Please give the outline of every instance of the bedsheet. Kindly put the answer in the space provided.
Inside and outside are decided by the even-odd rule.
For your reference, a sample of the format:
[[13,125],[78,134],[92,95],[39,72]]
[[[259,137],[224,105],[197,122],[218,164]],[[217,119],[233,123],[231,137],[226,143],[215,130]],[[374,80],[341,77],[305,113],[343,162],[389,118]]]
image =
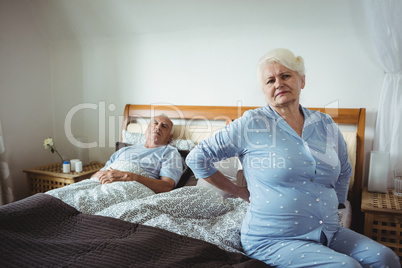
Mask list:
[[352,219],[352,208],[350,203],[351,202],[347,200],[344,205],[346,207],[338,209],[338,211],[339,225],[346,228],[350,228],[351,227]]
[[[81,212],[86,214],[110,217],[134,223],[160,228],[180,235],[205,241],[216,245],[223,250],[231,252],[242,253],[240,238],[241,225],[249,204],[240,198],[225,198],[210,187],[197,187],[191,186],[179,188],[166,193],[155,194],[151,189],[137,182],[116,182],[108,184],[100,184],[96,178],[91,178],[68,186],[52,190],[45,193],[61,200]],[[346,209],[338,209],[339,225],[349,228],[351,215],[350,203],[346,203]]]
[[224,198],[213,190],[205,187],[184,187],[165,193],[156,194],[144,185],[136,182],[116,182],[108,184],[100,184],[96,178],[92,178],[65,187],[52,190],[46,193],[59,199],[83,213],[87,214],[111,217],[134,223],[160,228],[178,234],[208,242],[216,245],[220,248],[230,252],[242,252],[240,241],[240,232],[242,221],[248,207],[248,203],[239,198]]
[[37,194],[22,200],[0,207],[0,267],[7,267],[108,267],[142,267],[146,268],[161,267],[227,267],[244,268],[269,267],[268,265],[239,253],[225,251],[212,244],[200,240],[182,236],[162,229],[128,222],[108,217],[84,214],[58,199],[46,194]]

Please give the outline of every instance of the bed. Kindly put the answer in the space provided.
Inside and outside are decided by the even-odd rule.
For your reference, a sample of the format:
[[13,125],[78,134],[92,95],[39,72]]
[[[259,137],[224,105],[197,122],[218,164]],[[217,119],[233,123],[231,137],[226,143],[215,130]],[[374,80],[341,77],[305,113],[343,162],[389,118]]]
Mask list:
[[[96,179],[90,179],[41,194],[37,194],[14,203],[0,207],[0,263],[10,267],[35,266],[150,267],[270,267],[263,263],[245,256],[242,252],[240,241],[240,226],[248,204],[239,198],[234,198],[220,191],[202,180],[195,180],[190,169],[186,168],[180,181],[174,190],[167,193],[156,194],[146,187],[136,182],[113,183],[106,187],[98,183]],[[196,143],[210,136],[230,122],[239,117],[247,110],[258,107],[146,105],[135,105],[127,104],[124,111],[121,140],[116,143],[116,149],[142,141],[148,118],[163,113],[170,117],[175,123],[174,138],[173,143],[184,158]],[[342,225],[358,230],[362,227],[359,216],[362,185],[365,109],[325,109],[311,108],[330,114],[337,123],[344,125],[354,125],[354,129],[344,133],[354,161],[354,173],[349,190],[348,201],[339,211],[339,221]],[[242,171],[237,159],[227,159],[217,164],[218,169],[236,183],[243,184]]]
[[[133,133],[144,132],[146,128],[145,119],[153,115],[163,113],[167,115],[171,118],[179,120],[175,122],[175,126],[174,139],[198,142],[210,136],[224,126],[239,117],[247,110],[259,108],[252,106],[186,106],[164,105],[133,105],[127,104],[125,108],[124,113],[121,133],[122,133],[121,141],[123,142],[130,138],[124,136],[126,132]],[[349,155],[353,168],[353,173],[350,184],[348,196],[348,201],[345,205],[345,208],[340,208],[339,215],[341,224],[346,227],[351,228],[361,233],[363,232],[363,222],[360,208],[361,204],[362,187],[363,179],[365,120],[366,112],[365,108],[321,108],[311,107],[308,109],[319,111],[330,115],[333,119],[340,127],[348,147]],[[237,184],[242,185],[246,185],[241,171],[232,158],[220,164],[219,170],[229,177],[235,176]],[[194,185],[194,180],[191,180],[187,185]],[[211,187],[209,185],[202,182],[200,184],[204,186]],[[214,122],[221,122],[221,124],[214,124]]]

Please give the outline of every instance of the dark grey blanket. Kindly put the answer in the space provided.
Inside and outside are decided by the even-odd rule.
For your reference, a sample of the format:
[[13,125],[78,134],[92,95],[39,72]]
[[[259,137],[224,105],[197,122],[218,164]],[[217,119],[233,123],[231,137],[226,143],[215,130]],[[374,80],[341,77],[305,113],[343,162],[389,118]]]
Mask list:
[[227,252],[210,243],[172,233],[168,231],[153,227],[131,223],[113,218],[83,214],[56,198],[45,194],[37,194],[20,201],[0,207],[0,267],[7,267],[239,267],[270,267],[263,263],[238,253]]

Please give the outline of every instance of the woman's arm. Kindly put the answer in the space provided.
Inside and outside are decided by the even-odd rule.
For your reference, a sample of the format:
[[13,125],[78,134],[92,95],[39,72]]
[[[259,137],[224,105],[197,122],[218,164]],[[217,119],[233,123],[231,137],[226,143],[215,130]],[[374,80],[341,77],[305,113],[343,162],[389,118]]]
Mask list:
[[327,129],[333,138],[336,145],[336,149],[340,163],[341,170],[338,178],[335,184],[335,191],[336,191],[339,203],[345,203],[347,199],[348,192],[350,180],[352,173],[352,167],[348,155],[347,146],[341,131],[332,119],[328,115],[326,119],[330,122],[327,125]]
[[205,179],[207,182],[224,191],[239,197],[249,202],[249,190],[245,187],[240,187],[233,183],[216,168],[213,163],[225,159],[235,156],[241,155],[244,152],[241,146],[241,130],[243,125],[241,121],[245,117],[234,121],[213,136],[199,143],[189,154],[186,159],[186,163],[192,170],[197,179]]
[[247,188],[248,187],[242,187],[238,186],[235,184],[219,171],[207,178],[205,178],[206,181],[218,188],[226,192],[234,195],[241,198],[246,201],[249,202],[249,196],[250,194]]

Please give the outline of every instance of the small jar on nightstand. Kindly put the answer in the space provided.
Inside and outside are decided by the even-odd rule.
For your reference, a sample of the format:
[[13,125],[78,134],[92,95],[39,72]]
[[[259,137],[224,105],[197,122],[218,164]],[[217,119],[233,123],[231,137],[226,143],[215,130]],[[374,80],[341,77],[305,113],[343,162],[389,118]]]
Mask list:
[[402,170],[400,169],[395,169],[394,174],[394,194],[397,196],[402,196]]

